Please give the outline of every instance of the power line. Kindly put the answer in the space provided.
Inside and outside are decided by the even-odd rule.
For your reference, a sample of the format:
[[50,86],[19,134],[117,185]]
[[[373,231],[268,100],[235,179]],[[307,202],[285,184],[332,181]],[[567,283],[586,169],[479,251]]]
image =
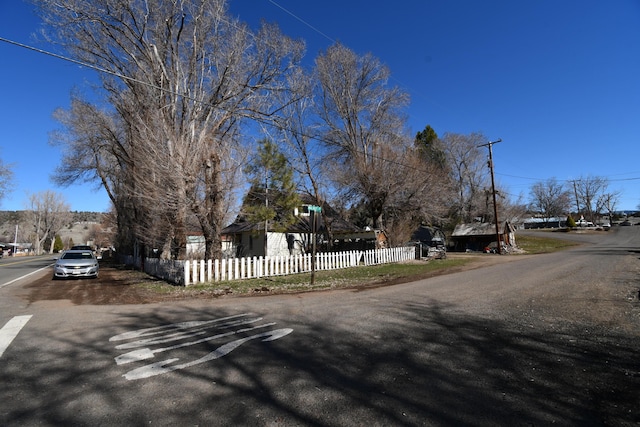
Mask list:
[[[279,4],[274,0],[269,0],[269,2],[286,13],[310,28],[325,38],[335,44],[335,39],[334,39],[323,32],[302,18],[286,8]],[[496,175],[514,178],[523,179],[534,181],[544,181],[544,179],[518,176],[511,175],[500,173],[496,173]],[[630,178],[612,179],[607,177],[608,180],[612,182],[640,180],[640,177]],[[406,86],[403,82],[395,78],[391,78],[400,84]],[[573,180],[559,180],[565,182],[570,182]],[[625,175],[623,174],[617,174],[613,176]],[[437,107],[442,108],[441,105]]]
[[[269,0],[269,2],[286,13],[310,28],[325,38],[333,43],[336,43],[336,40],[326,34],[299,16],[284,7],[273,0]],[[419,97],[424,99],[438,108],[442,110],[448,110],[446,108],[419,92],[414,91]],[[392,75],[391,79],[396,82],[400,85],[406,88],[410,88],[410,86],[406,84]]]
[[[525,177],[500,173],[496,173],[496,175],[508,177],[528,180],[535,181],[544,181],[549,178],[541,178]],[[640,180],[640,177],[624,178],[611,178],[607,176],[602,176],[611,182],[628,181]],[[566,183],[575,181],[575,179],[558,179],[557,181]],[[622,174],[616,174],[610,176],[616,176],[625,175],[624,173]],[[631,172],[634,173],[636,172]]]
[[[0,41],[41,54],[65,61],[103,73],[111,75],[132,82],[147,86],[153,89],[199,103],[225,111],[225,108],[207,103],[201,100],[186,94],[158,86],[152,83],[138,79],[92,64],[49,51],[12,40],[0,36]],[[295,131],[275,122],[257,117],[250,117],[257,122],[281,130],[298,133],[301,136],[321,142],[328,143],[329,141],[314,135],[305,134]],[[371,153],[370,157],[412,170],[421,171],[422,169],[408,165],[398,161],[390,159]],[[496,175],[535,181],[544,181],[545,179],[517,176],[499,173],[496,173]],[[631,181],[640,180],[640,177],[612,179],[606,177],[610,182]],[[558,180],[564,182],[571,182],[574,180]],[[279,7],[273,0],[268,1]],[[619,176],[625,174],[617,174],[613,176]],[[359,151],[360,154],[365,151]]]
[[66,61],[104,73],[112,75],[122,79],[131,81],[145,85],[168,92],[171,92],[150,83],[139,80],[95,65],[58,54],[18,42],[5,38],[0,36],[0,41],[42,54]]
[[[0,41],[42,54],[79,65],[103,73],[109,74],[122,79],[141,84],[156,90],[169,94],[182,97],[191,101],[219,109],[225,111],[225,108],[205,102],[201,100],[183,93],[161,87],[151,83],[127,76],[121,73],[116,72],[82,61],[78,60],[59,54],[8,39],[0,36]],[[303,133],[290,129],[273,121],[269,121],[255,116],[250,118],[261,124],[273,127],[277,129],[291,132],[307,138],[313,139],[320,142],[328,143],[328,141],[317,136]],[[374,153],[370,153],[371,157],[413,170],[420,171],[421,169],[390,159],[379,156]],[[365,151],[359,151],[361,154]]]
[[321,35],[328,40],[333,43],[336,43],[336,40],[335,40],[318,29],[300,17],[295,14],[274,1],[273,0],[269,0],[270,3],[277,7],[291,16],[305,25],[312,29],[316,32]]

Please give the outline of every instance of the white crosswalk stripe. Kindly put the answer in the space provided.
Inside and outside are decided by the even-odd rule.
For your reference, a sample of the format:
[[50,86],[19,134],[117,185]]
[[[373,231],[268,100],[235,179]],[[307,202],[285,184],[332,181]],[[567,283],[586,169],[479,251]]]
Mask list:
[[30,319],[33,315],[25,315],[21,316],[17,316],[11,319],[5,326],[0,329],[0,358],[4,353],[4,352],[12,342],[21,330]]

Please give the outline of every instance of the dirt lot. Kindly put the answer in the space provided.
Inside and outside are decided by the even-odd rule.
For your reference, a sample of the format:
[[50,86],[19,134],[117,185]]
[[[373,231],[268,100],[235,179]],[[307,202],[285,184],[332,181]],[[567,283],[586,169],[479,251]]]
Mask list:
[[142,285],[158,283],[158,280],[141,272],[117,266],[102,266],[100,272],[100,277],[96,279],[85,279],[53,280],[49,275],[34,281],[23,288],[24,292],[23,296],[31,303],[39,301],[45,301],[66,300],[70,301],[75,305],[108,305],[131,304],[142,304],[174,300],[181,297],[171,294],[162,294]]

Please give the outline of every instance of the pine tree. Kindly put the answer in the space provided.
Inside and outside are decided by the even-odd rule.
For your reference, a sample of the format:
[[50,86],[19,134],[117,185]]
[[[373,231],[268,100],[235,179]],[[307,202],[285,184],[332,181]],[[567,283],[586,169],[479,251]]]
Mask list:
[[293,170],[286,157],[273,142],[267,139],[262,139],[256,158],[244,169],[250,178],[251,187],[244,201],[243,211],[250,222],[257,223],[265,223],[265,232],[269,230],[283,232],[296,221],[294,210],[300,205],[300,201],[293,178]]
[[55,236],[53,251],[57,253],[58,252],[62,251],[64,249],[64,245],[60,236],[58,235]]

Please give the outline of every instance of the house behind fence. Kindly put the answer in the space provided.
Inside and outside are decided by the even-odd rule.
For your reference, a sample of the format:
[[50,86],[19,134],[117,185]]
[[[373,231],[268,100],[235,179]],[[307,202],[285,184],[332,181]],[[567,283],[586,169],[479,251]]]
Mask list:
[[[132,256],[126,256],[123,262],[128,265],[133,265],[151,275],[178,285],[187,286],[200,283],[278,276],[303,273],[312,271],[312,255],[308,254],[286,256],[230,258],[221,260],[164,260],[153,258],[147,258],[142,262],[140,258],[136,259]],[[398,247],[397,248],[377,249],[362,251],[355,251],[316,253],[315,270],[319,271],[391,263],[396,263],[416,259],[416,247]]]

